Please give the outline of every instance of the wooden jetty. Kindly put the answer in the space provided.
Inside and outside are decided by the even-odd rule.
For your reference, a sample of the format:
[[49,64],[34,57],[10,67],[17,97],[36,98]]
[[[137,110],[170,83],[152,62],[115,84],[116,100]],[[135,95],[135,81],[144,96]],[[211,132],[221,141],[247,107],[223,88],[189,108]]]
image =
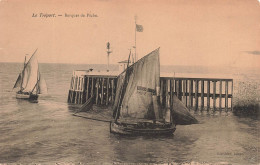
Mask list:
[[[232,102],[233,94],[233,79],[202,78],[171,77],[160,77],[161,95],[161,102],[164,107],[169,107],[174,94],[190,109],[197,111],[198,110],[213,110],[213,111],[217,110],[221,111],[223,109],[227,111],[233,108]],[[94,104],[101,105],[109,105],[113,104],[116,92],[117,76],[120,72],[102,72],[80,71],[74,71],[71,79],[71,83],[68,96],[68,103],[79,104],[83,104],[92,96],[94,99]]]
[[112,104],[114,101],[116,89],[117,76],[118,74],[117,72],[113,73],[109,72],[102,72],[102,75],[100,72],[80,71],[74,71],[71,79],[71,83],[68,96],[68,103],[81,104],[85,104],[86,100],[93,96],[94,100],[94,104],[103,105],[105,105]]

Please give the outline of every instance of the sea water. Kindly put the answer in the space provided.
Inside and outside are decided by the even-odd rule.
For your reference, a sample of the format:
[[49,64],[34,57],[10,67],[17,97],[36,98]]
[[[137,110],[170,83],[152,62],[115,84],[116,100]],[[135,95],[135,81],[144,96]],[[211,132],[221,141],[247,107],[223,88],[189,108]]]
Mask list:
[[[76,117],[72,115],[80,106],[67,104],[67,98],[72,72],[73,70],[94,68],[96,70],[106,70],[106,65],[84,65],[62,64],[40,64],[40,70],[46,81],[48,88],[48,94],[40,96],[37,104],[23,100],[19,100],[15,98],[15,92],[12,88],[23,65],[18,63],[0,63],[0,106],[0,163],[20,163],[24,164],[33,163],[50,164],[61,163],[84,164],[88,163],[92,164],[111,163],[156,163],[160,164],[167,163],[180,164],[184,163],[191,164],[258,164],[260,160],[259,121],[258,117],[243,117],[235,116],[232,112],[200,113],[192,113],[199,120],[199,124],[182,126],[178,125],[174,135],[166,137],[129,137],[116,135],[109,132],[109,123],[84,119]],[[234,79],[234,98],[245,99],[256,99],[260,97],[258,96],[260,77],[256,69],[241,69],[236,68],[228,69],[200,67],[178,66],[162,66],[160,71],[174,76],[230,78]],[[239,93],[240,87],[243,87],[244,97]],[[110,69],[115,70],[119,68],[113,64]]]

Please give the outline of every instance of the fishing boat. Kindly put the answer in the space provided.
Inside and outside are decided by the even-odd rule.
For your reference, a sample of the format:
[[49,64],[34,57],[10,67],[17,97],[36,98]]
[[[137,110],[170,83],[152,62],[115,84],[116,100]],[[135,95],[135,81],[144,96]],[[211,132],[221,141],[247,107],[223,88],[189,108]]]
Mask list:
[[124,72],[118,76],[117,87],[115,101],[113,107],[113,119],[110,123],[110,132],[113,133],[125,135],[154,135],[173,134],[176,129],[176,126],[173,122],[171,116],[169,120],[165,120],[165,112],[160,103],[160,84],[159,86],[160,74],[159,49],[158,48],[142,58],[135,63],[130,66],[129,65],[130,54],[128,61],[128,65]]
[[19,88],[19,90],[16,94],[16,98],[18,99],[37,100],[39,94],[43,94],[47,93],[47,87],[46,83],[44,79],[41,75],[39,69],[38,62],[35,54],[37,50],[37,48],[34,53],[32,55],[30,59],[26,62],[26,55],[25,57],[24,66],[22,71],[19,75],[15,83],[13,88]]

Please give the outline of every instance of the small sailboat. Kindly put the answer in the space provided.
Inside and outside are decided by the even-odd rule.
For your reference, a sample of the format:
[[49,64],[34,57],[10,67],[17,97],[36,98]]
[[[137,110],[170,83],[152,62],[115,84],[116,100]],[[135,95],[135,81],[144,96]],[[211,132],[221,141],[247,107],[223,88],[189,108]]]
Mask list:
[[19,90],[16,94],[16,98],[19,99],[37,100],[38,98],[38,94],[43,94],[47,93],[47,87],[46,83],[44,79],[41,75],[39,71],[39,68],[37,59],[35,54],[37,50],[37,48],[27,63],[26,61],[26,57],[25,55],[24,67],[22,71],[19,75],[13,88],[19,88]]
[[171,116],[169,121],[165,120],[164,113],[165,113],[160,103],[160,87],[159,83],[160,79],[159,48],[152,52],[142,58],[132,65],[127,67],[125,71],[119,75],[117,83],[117,87],[115,101],[113,108],[113,119],[110,124],[110,132],[119,134],[128,135],[152,135],[172,134],[176,130],[176,126],[173,122]]

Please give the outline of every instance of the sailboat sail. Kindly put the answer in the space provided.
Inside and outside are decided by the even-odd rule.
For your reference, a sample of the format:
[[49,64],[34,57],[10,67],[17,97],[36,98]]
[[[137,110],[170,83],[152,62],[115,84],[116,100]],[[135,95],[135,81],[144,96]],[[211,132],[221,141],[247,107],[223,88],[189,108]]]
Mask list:
[[22,80],[21,75],[20,73],[13,88],[16,88],[21,86]]
[[40,94],[47,94],[47,87],[46,82],[42,75],[39,73],[39,77],[38,86],[37,93]]
[[120,75],[118,81],[117,90],[122,87],[124,82],[125,76],[124,74],[128,74],[127,79],[128,82],[123,96],[121,105],[116,104],[120,101],[120,92],[116,93],[115,103],[114,110],[119,107],[120,111],[120,115],[119,118],[126,118],[145,119],[149,119],[153,120],[158,118],[158,110],[159,106],[156,106],[154,97],[159,91],[160,64],[159,63],[159,48],[158,48],[146,56],[139,60],[134,64],[128,68],[125,72]]
[[25,58],[24,67],[22,71],[22,73],[20,73],[16,82],[13,88],[20,87],[20,89],[21,90],[17,91],[16,98],[21,99],[37,100],[38,98],[38,94],[43,94],[47,93],[47,87],[46,83],[44,79],[41,75],[39,71],[38,61],[37,60],[35,54],[37,50],[37,48],[27,63],[26,62],[26,56]]
[[36,58],[33,54],[32,56],[28,62],[25,66],[24,70],[23,71],[23,76],[22,87],[24,92],[32,92],[35,88],[36,83],[37,85],[38,79],[38,63]]

